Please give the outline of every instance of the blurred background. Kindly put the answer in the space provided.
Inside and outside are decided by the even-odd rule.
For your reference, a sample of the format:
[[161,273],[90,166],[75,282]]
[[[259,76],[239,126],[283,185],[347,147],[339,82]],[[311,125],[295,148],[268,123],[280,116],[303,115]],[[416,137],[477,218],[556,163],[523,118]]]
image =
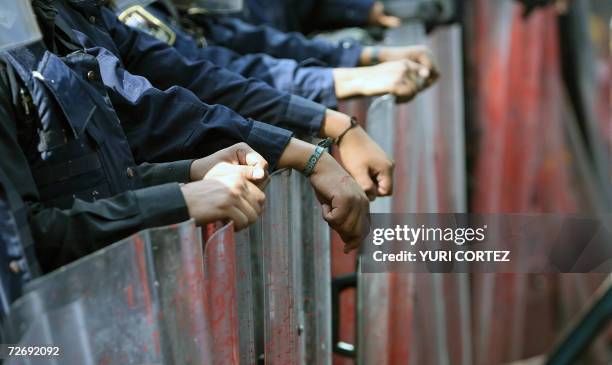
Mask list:
[[[434,10],[417,12],[416,1],[385,1],[387,11],[403,17],[403,26],[369,38],[388,45],[429,44],[443,73],[438,84],[409,105],[378,111],[360,101],[343,104],[344,111],[363,115],[369,113],[368,123],[376,123],[376,117],[390,113],[396,118],[392,152],[397,163],[396,195],[392,201],[376,203],[379,212],[568,213],[609,218],[612,205],[612,105],[611,92],[612,70],[612,2],[603,0],[545,1],[484,0],[438,1]],[[605,274],[434,274],[430,275],[358,274],[356,291],[347,288],[339,297],[347,313],[340,324],[339,339],[344,344],[357,344],[354,356],[363,364],[506,364],[536,357],[533,363],[568,364],[549,354],[581,344],[569,331],[578,327],[577,336],[587,337],[578,319],[593,303],[597,289],[605,283]],[[578,358],[580,364],[612,364],[612,327],[601,318],[594,321],[605,328]],[[332,276],[350,275],[355,270],[356,258],[343,255],[337,237],[332,264]],[[355,361],[346,357],[335,353],[334,364],[351,364]],[[378,141],[388,146],[390,136],[382,135]],[[560,342],[563,336],[570,336],[569,344]],[[382,127],[368,125],[369,132]],[[358,309],[353,318],[351,308]]]

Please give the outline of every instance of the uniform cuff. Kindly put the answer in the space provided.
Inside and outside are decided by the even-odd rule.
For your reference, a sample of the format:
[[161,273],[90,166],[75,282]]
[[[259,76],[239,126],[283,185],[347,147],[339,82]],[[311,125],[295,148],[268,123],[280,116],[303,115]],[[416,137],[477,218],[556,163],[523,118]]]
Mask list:
[[167,183],[169,184],[160,185],[134,191],[138,202],[143,222],[143,226],[148,228],[168,225],[185,221],[190,218],[187,205],[178,183]]
[[295,121],[295,123],[291,123],[291,129],[301,135],[312,136],[318,136],[325,117],[326,107],[320,104],[296,95],[292,95],[291,94],[287,111],[286,120]]
[[363,50],[363,46],[356,41],[352,40],[343,40],[338,46],[339,51],[338,58],[336,62],[337,67],[356,67],[359,65],[361,56]]
[[321,73],[321,92],[319,102],[328,108],[333,109],[337,109],[338,105],[338,100],[336,95],[335,86],[335,82],[332,69],[326,67]]
[[246,142],[250,146],[264,157],[268,163],[271,170],[274,170],[282,154],[294,134],[290,131],[267,124],[262,123],[257,121],[253,121],[253,125]]
[[292,94],[301,96],[309,100],[312,100],[323,105],[328,108],[335,109],[337,108],[338,102],[335,91],[335,83],[332,69],[325,67],[300,67],[297,71],[295,81],[292,86],[291,91]]
[[162,168],[163,170],[162,174],[167,176],[171,180],[167,182],[189,183],[191,180],[191,166],[195,160],[191,159],[187,160],[178,161],[166,164],[162,164]]
[[194,160],[185,160],[181,161],[177,161],[168,163],[161,163],[149,164],[147,163],[139,165],[137,169],[142,179],[143,185],[147,187],[173,182],[186,183],[190,182],[190,169]]

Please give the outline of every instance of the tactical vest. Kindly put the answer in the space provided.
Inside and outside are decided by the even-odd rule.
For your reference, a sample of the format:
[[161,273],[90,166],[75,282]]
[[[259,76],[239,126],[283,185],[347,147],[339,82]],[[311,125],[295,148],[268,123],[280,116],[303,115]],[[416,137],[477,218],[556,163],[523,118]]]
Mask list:
[[96,57],[85,50],[75,52],[61,58],[45,50],[40,43],[31,46],[2,53],[1,57],[14,68],[30,95],[34,110],[26,108],[26,114],[36,113],[39,122],[37,155],[28,157],[32,174],[38,188],[41,202],[49,207],[70,208],[76,198],[90,202],[98,199],[107,198],[129,190],[140,188],[142,184],[134,169],[135,163],[123,130],[100,78],[100,69]]

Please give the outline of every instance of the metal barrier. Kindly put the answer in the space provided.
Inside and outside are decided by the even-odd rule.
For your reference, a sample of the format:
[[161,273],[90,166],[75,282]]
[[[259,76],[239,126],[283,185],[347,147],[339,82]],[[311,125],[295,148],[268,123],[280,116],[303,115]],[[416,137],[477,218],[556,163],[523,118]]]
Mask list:
[[[581,141],[573,113],[564,106],[555,15],[552,9],[543,10],[524,21],[519,7],[511,0],[493,2],[481,0],[466,5],[466,17],[471,25],[467,39],[468,60],[476,63],[467,67],[475,77],[467,81],[473,96],[468,100],[480,138],[473,138],[482,147],[475,161],[476,187],[471,204],[476,212],[589,211],[601,212],[606,192],[597,190],[597,178],[589,168],[587,150]],[[541,353],[549,346],[559,329],[558,318],[570,318],[602,279],[601,275],[494,275],[490,274],[424,275],[369,274],[357,276],[357,358],[359,364],[496,364]],[[374,203],[373,212],[465,212],[467,208],[463,108],[462,30],[457,27],[439,29],[426,40],[421,23],[412,21],[388,33],[385,43],[391,45],[430,44],[443,74],[438,86],[418,97],[408,105],[394,106],[390,97],[371,102],[367,123],[368,132],[384,147],[393,142],[396,165],[395,197]],[[351,266],[351,260],[336,254],[332,272],[345,273]],[[351,101],[343,107],[355,115],[366,108]],[[343,339],[351,339],[351,324],[343,323]],[[560,287],[564,305],[559,306],[554,287]],[[609,359],[604,348],[592,359]],[[347,364],[352,362],[337,358],[334,364]],[[563,159],[570,153],[571,160]]]
[[[477,0],[465,10],[471,21],[467,29],[466,45],[475,66],[468,67],[472,90],[471,110],[475,129],[479,130],[479,138],[474,148],[479,150],[474,161],[474,186],[472,208],[476,213],[526,213],[531,212],[582,213],[602,211],[606,194],[595,189],[597,177],[590,171],[575,115],[564,93],[565,88],[562,72],[561,42],[557,16],[552,8],[538,10],[524,20],[521,8],[513,0],[495,1]],[[473,275],[474,324],[476,364],[493,364],[522,359],[547,351],[566,317],[569,307],[580,307],[578,297],[588,297],[588,292],[574,295],[594,285],[589,282],[602,280],[588,275]],[[584,61],[587,49],[575,53]],[[573,70],[574,75],[584,75],[582,70]],[[589,2],[576,2],[574,6],[584,6]],[[559,307],[559,296],[565,299]]]
[[212,363],[214,354],[210,340],[218,334],[211,333],[210,320],[204,306],[203,255],[199,232],[188,222],[181,225],[144,231],[32,282],[27,289],[28,294],[14,303],[8,325],[8,338],[11,343],[30,344],[52,344],[60,348],[61,356],[34,360],[10,359],[7,364],[79,364],[120,363],[165,364]]
[[251,230],[251,247],[255,258],[253,262],[258,264],[254,276],[256,296],[261,304],[256,310],[256,318],[263,318],[263,333],[257,334],[257,354],[265,359],[266,364],[331,364],[331,315],[329,309],[331,305],[329,231],[321,216],[320,207],[307,180],[299,174],[281,170],[274,176],[267,190],[267,205],[262,218]]
[[216,229],[203,247],[200,232],[191,222],[144,231],[95,253],[31,283],[26,290],[27,294],[14,303],[8,325],[10,342],[23,344],[53,344],[61,348],[61,357],[43,359],[39,361],[11,360],[7,364],[181,364],[255,364],[263,358],[266,364],[331,364],[331,305],[329,231],[321,216],[320,207],[306,178],[289,171],[280,171],[273,176],[266,191],[268,201],[262,218],[250,229],[234,234],[232,224]]
[[[395,105],[394,97],[386,96],[374,100],[368,109],[367,131],[396,160],[395,197],[376,200],[371,207],[373,213],[430,212],[466,212],[467,204],[463,110],[463,94],[461,29],[457,26],[439,30],[428,40],[423,25],[418,22],[408,22],[399,28],[388,31],[384,44],[396,46],[419,44],[429,44],[443,73],[438,85],[421,95],[409,104]],[[460,275],[368,274],[358,274],[357,287],[357,363],[362,364],[472,364],[470,289],[469,277],[465,274]]]

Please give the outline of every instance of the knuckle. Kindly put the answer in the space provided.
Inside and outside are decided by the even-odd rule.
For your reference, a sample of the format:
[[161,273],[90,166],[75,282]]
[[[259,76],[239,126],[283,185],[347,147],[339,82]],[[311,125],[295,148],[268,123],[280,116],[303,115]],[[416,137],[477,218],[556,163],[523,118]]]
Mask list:
[[219,204],[219,208],[222,210],[229,210],[233,205],[232,199],[231,198],[227,198],[229,199],[226,199]]
[[234,199],[234,200],[240,197],[241,195],[241,190],[238,186],[234,186],[229,190],[229,194],[230,198]]

